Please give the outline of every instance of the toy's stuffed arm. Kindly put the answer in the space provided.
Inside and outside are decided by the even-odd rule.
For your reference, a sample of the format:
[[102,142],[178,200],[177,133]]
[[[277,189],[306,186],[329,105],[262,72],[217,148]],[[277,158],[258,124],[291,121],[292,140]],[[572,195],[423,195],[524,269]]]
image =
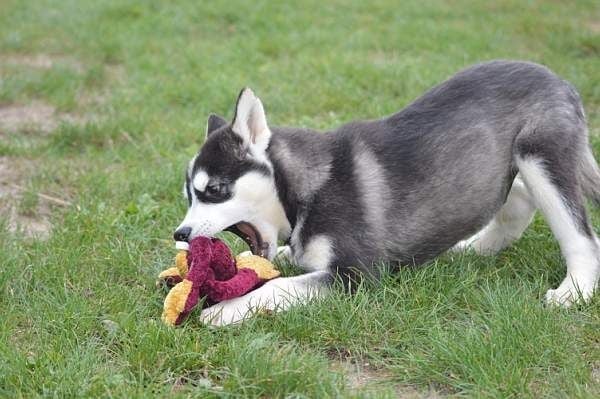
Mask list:
[[231,255],[231,252],[225,243],[217,239],[213,239],[211,249],[211,267],[214,273],[215,279],[221,281],[228,280],[235,276],[237,272],[237,270],[235,262]]
[[210,300],[214,302],[218,302],[222,301],[243,295],[252,290],[261,280],[254,270],[246,268],[247,269],[240,269],[236,275],[226,281],[210,280],[205,283],[203,291]]

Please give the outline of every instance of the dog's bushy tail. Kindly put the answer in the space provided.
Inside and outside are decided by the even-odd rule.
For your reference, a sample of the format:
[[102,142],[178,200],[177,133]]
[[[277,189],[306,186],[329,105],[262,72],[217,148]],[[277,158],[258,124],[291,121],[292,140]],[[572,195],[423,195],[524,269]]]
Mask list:
[[581,183],[586,197],[594,202],[595,205],[600,207],[600,169],[589,146],[584,157],[581,172]]

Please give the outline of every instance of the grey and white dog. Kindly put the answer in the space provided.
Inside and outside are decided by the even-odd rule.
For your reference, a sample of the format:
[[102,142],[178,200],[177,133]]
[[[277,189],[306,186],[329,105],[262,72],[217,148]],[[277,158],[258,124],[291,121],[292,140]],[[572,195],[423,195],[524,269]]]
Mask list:
[[[550,289],[545,296],[549,303],[566,305],[591,298],[600,277],[600,243],[591,226],[585,206],[585,196],[600,204],[600,172],[589,146],[587,128],[580,97],[573,87],[543,66],[525,62],[495,61],[472,66],[437,86],[399,112],[383,119],[353,122],[323,134],[306,129],[269,127],[261,101],[247,88],[239,94],[232,123],[214,115],[209,116],[205,143],[187,167],[184,191],[189,204],[187,215],[175,233],[176,241],[187,241],[199,235],[213,235],[229,228],[245,239],[253,252],[271,258],[284,254],[308,273],[298,276],[272,280],[250,294],[206,308],[200,315],[205,322],[220,325],[241,321],[259,307],[280,310],[326,293],[334,276],[348,276],[357,268],[372,275],[377,263],[420,264],[447,250],[469,248],[484,254],[495,253],[520,237],[539,207],[556,237],[567,264],[567,276],[557,289]],[[277,248],[278,240],[286,241],[290,246]]]

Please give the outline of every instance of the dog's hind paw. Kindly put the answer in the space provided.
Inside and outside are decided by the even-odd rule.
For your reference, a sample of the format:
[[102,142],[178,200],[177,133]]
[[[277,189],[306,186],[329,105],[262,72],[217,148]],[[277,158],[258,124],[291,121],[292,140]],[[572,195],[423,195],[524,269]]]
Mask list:
[[572,305],[572,296],[570,292],[562,292],[557,289],[551,289],[546,292],[545,297],[545,301],[547,305],[554,306],[561,306],[568,307]]
[[569,281],[565,285],[564,281],[558,288],[548,290],[545,295],[545,300],[548,305],[553,306],[558,306],[569,307],[575,303],[588,301],[594,294],[594,287],[585,287],[581,288],[574,285]]

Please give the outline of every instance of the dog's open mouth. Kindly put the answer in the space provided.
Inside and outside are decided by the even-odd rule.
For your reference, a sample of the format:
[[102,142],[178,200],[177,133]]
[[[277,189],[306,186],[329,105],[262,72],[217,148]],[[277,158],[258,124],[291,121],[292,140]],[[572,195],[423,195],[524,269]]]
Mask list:
[[227,228],[226,231],[229,231],[235,234],[244,240],[249,247],[252,253],[266,258],[268,257],[269,250],[269,246],[268,242],[264,242],[258,230],[251,224],[247,222],[240,222]]

